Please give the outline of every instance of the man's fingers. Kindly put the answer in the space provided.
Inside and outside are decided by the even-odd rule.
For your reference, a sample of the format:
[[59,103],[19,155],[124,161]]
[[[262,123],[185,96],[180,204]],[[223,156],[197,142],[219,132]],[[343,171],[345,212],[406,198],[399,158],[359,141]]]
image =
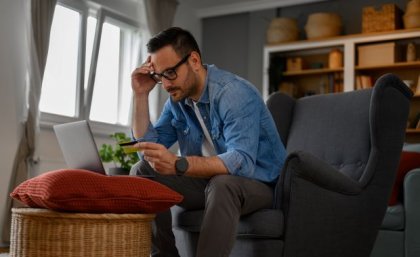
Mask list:
[[152,71],[153,71],[153,69],[149,67],[141,66],[139,67],[138,67],[132,72],[131,76],[133,77],[141,75],[148,74]]
[[135,145],[138,149],[139,148],[146,150],[160,150],[167,149],[162,145],[157,143],[149,142],[140,142]]
[[148,157],[151,158],[155,158],[156,160],[161,159],[162,153],[160,150],[152,150],[148,149],[143,151],[143,155]]
[[159,160],[150,156],[146,156],[145,154],[144,158],[146,161],[154,163],[159,161]]

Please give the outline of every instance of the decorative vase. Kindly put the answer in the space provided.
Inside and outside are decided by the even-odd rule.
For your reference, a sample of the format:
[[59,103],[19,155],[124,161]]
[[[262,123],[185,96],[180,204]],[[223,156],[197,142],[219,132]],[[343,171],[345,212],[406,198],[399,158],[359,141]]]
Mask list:
[[329,60],[328,65],[330,69],[334,69],[343,67],[343,54],[341,50],[339,49],[333,49],[329,54]]
[[411,43],[408,44],[407,47],[406,61],[409,62],[415,61],[416,59],[416,48],[415,44],[411,42]]
[[420,26],[420,0],[412,0],[407,3],[407,5],[405,15],[403,16],[404,26],[404,27],[408,29],[413,28],[419,28]]
[[420,95],[420,74],[418,77],[417,83],[416,90],[415,94],[418,95]]

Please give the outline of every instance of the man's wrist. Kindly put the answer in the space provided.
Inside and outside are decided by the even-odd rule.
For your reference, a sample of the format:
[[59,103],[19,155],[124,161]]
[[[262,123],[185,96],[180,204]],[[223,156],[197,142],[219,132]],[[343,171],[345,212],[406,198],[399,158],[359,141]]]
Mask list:
[[149,98],[148,97],[150,92],[146,92],[138,93],[134,92],[134,97],[137,101],[137,99],[141,100]]
[[176,175],[181,176],[183,176],[187,171],[189,167],[189,163],[186,157],[179,157],[175,162],[175,169]]

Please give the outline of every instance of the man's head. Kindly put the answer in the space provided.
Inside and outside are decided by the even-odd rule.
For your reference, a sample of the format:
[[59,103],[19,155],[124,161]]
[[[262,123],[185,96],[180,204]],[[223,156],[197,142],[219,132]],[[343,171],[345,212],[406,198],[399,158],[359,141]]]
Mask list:
[[161,83],[171,96],[173,100],[178,101],[188,97],[193,99],[198,100],[204,87],[205,75],[205,70],[201,62],[201,57],[198,45],[191,33],[180,28],[173,27],[159,33],[149,40],[147,47],[150,54],[152,64],[154,71],[151,76],[155,81]]
[[178,27],[171,27],[159,33],[150,39],[147,46],[148,53],[154,53],[166,46],[170,45],[178,55],[180,57],[186,56],[190,52],[194,51],[201,55],[197,42],[193,36],[190,32]]

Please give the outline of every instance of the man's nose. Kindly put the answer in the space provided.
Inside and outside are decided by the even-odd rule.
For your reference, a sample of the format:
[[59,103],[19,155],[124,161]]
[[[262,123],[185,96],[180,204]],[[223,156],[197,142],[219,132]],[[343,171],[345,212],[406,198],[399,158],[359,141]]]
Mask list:
[[167,78],[162,77],[161,81],[162,83],[163,88],[166,90],[170,89],[170,88],[173,84],[171,80],[165,79]]

